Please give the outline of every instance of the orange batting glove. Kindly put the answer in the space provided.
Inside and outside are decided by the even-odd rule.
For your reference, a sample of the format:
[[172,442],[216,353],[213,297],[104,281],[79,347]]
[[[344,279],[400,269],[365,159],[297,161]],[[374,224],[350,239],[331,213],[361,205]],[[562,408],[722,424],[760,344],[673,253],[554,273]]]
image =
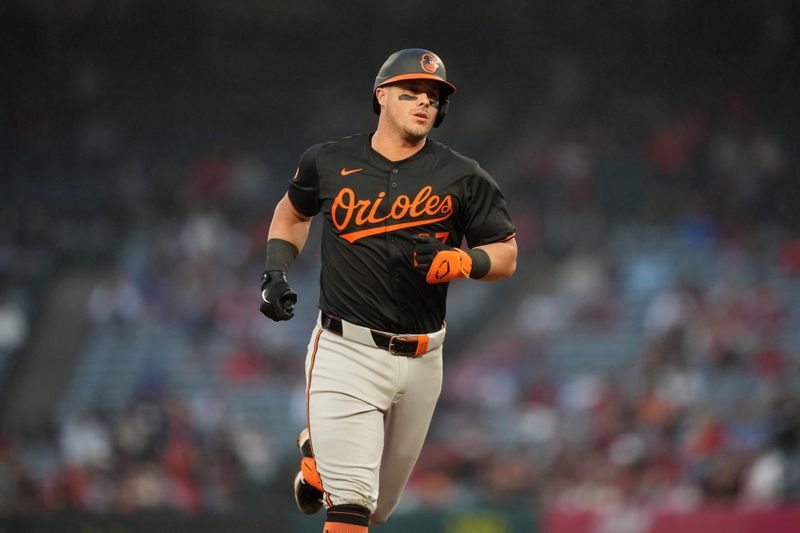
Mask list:
[[468,253],[458,248],[452,247],[430,236],[418,236],[414,238],[416,244],[415,253],[415,267],[425,275],[428,284],[444,283],[459,278],[469,278],[472,270],[472,259]]

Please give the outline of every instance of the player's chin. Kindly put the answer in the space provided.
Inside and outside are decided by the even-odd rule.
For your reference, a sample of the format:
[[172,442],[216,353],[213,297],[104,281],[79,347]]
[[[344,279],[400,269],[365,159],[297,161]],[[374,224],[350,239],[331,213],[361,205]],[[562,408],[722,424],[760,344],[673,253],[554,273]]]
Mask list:
[[410,138],[421,139],[427,136],[432,128],[432,122],[425,124],[412,124],[408,125],[405,129],[406,135]]

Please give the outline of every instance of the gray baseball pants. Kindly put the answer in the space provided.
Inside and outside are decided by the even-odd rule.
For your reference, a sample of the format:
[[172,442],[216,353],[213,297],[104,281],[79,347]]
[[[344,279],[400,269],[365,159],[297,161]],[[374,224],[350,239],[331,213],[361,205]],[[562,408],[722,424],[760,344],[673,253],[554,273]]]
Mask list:
[[323,328],[319,319],[309,344],[306,360],[306,397],[307,419],[312,447],[323,488],[325,506],[356,504],[366,507],[372,514],[370,522],[374,524],[384,523],[396,507],[422,448],[441,389],[442,379],[442,346],[445,330],[429,335],[427,353],[414,357],[396,355],[376,346],[368,329],[344,322],[342,336]]

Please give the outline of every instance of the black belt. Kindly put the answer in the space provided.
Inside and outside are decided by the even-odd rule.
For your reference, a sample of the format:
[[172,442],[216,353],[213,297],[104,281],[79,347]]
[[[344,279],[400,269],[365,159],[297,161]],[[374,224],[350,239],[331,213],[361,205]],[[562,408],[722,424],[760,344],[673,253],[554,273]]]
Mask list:
[[[377,347],[384,349],[395,355],[410,357],[415,357],[423,354],[427,351],[428,339],[428,335],[410,336],[401,336],[393,335],[376,330],[370,329],[371,336]],[[321,324],[323,328],[339,336],[343,335],[342,319],[331,316],[323,311],[321,313]]]

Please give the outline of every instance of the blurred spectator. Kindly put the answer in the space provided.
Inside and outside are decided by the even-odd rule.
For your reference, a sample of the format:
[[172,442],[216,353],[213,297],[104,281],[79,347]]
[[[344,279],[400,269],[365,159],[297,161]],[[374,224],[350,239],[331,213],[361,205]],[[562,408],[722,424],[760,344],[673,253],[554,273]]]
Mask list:
[[12,296],[7,285],[0,278],[0,362],[4,359],[4,355],[14,352],[21,347],[27,338],[29,329],[28,318],[22,307],[12,300]]
[[779,396],[776,400],[773,425],[773,437],[770,445],[752,464],[746,473],[745,488],[741,496],[744,502],[751,505],[773,506],[788,502],[800,502],[800,400],[796,397]]
[[138,289],[125,273],[120,270],[116,270],[108,275],[107,279],[103,280],[95,286],[89,296],[88,303],[89,316],[97,325],[110,324],[121,324],[138,320],[142,317],[143,308],[141,296]]
[[244,468],[244,474],[251,482],[262,485],[272,481],[277,471],[277,466],[269,435],[268,428],[256,422],[242,421],[232,429],[232,446],[238,460]]
[[107,425],[95,415],[88,413],[78,418],[67,421],[61,431],[60,441],[63,457],[66,464],[78,468],[91,466],[102,467],[110,466],[113,452],[111,434]]
[[265,378],[269,370],[268,365],[263,355],[247,344],[238,344],[231,351],[224,356],[223,365],[221,371],[227,382],[232,385],[246,386],[259,385],[263,386]]

